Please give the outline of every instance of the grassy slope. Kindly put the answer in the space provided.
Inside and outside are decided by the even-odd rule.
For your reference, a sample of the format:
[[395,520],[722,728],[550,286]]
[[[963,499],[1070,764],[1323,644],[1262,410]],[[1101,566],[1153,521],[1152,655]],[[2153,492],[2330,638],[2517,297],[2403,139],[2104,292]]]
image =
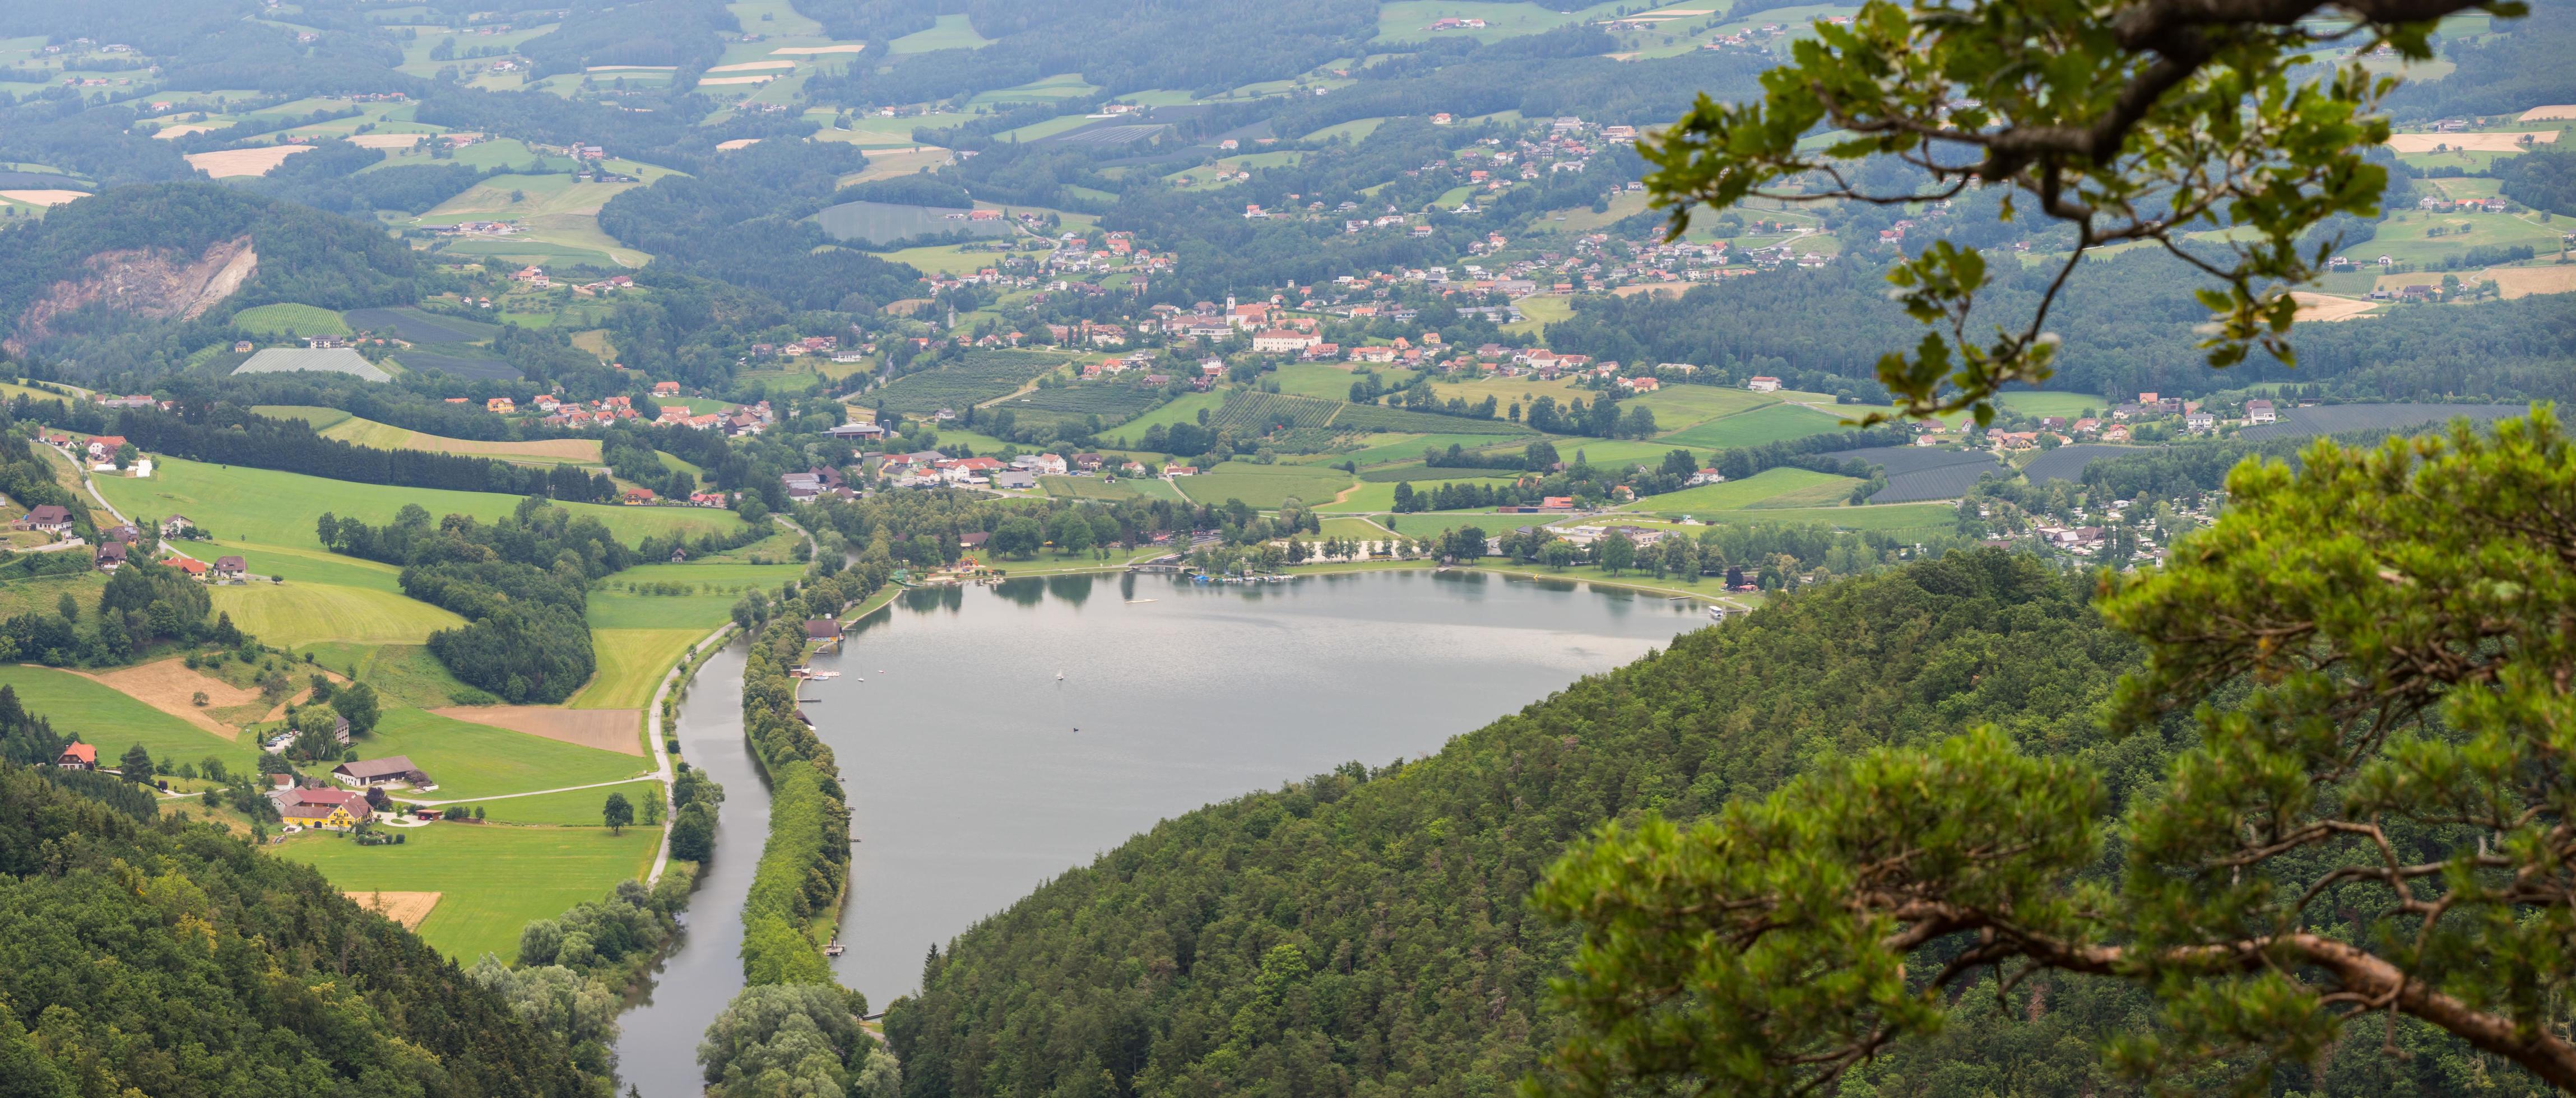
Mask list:
[[[359,484],[269,470],[237,469],[181,459],[159,461],[153,479],[101,478],[97,484],[109,500],[131,517],[185,514],[210,533],[270,545],[319,550],[314,521],[325,511],[375,524],[388,523],[405,503],[418,503],[435,516],[464,512],[490,522],[512,512],[518,496]],[[701,508],[648,508],[575,503],[565,505],[576,514],[600,518],[618,538],[632,542],[652,534],[684,530],[697,533],[731,528],[740,521],[729,513]]]
[[418,709],[400,708],[387,710],[374,734],[357,745],[362,759],[406,755],[440,785],[430,799],[459,800],[619,780],[636,776],[650,767],[646,758],[571,744],[486,725],[457,720]]
[[1193,500],[1204,503],[1222,503],[1233,498],[1257,508],[1276,508],[1292,495],[1310,504],[1324,504],[1355,481],[1340,470],[1293,465],[1263,465],[1231,460],[1197,476],[1185,478],[1178,486]]
[[705,636],[713,627],[592,629],[598,667],[592,681],[565,703],[571,709],[638,709],[649,703],[655,686],[690,644]]
[[62,670],[23,665],[0,665],[0,682],[15,690],[24,708],[48,718],[58,733],[76,733],[84,741],[98,746],[101,765],[111,765],[130,745],[140,742],[158,759],[195,762],[211,754],[223,758],[231,768],[256,768],[257,747],[248,740],[227,740],[199,729],[106,686]]
[[291,649],[322,642],[372,643],[424,643],[432,632],[464,625],[466,621],[453,612],[399,595],[369,588],[292,581],[281,584],[259,582],[211,588],[214,609],[229,614],[238,627],[272,645]]
[[459,824],[440,824],[406,830],[404,845],[368,847],[327,835],[302,837],[276,848],[277,855],[314,865],[342,890],[440,891],[442,899],[417,931],[450,958],[469,965],[485,951],[514,960],[519,932],[532,919],[558,916],[573,905],[600,898],[619,881],[639,876],[648,869],[659,842],[659,828],[635,827],[613,837],[605,828],[530,828]]

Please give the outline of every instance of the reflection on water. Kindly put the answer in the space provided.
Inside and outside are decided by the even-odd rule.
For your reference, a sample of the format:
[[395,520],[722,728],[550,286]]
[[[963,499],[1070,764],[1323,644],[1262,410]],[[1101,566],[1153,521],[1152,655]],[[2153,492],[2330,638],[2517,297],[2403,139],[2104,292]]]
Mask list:
[[1022,577],[987,587],[914,589],[854,628],[843,652],[815,661],[844,675],[807,687],[824,700],[805,708],[840,759],[853,810],[852,897],[841,938],[853,947],[836,965],[841,978],[880,1005],[915,988],[924,950],[1158,821],[1201,805],[1319,773],[1356,758],[1374,764],[1425,753],[1580,678],[1630,661],[1707,621],[1700,605],[1555,579],[1531,581],[1473,572],[1403,571],[1312,576],[1281,584],[1189,584],[1167,576],[1117,575],[1116,598],[1093,597],[1105,576]]

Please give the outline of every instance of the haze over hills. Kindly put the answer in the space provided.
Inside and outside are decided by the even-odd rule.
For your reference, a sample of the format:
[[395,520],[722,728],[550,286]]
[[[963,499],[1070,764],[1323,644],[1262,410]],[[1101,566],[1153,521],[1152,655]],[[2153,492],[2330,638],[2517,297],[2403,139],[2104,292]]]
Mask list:
[[[2285,1097],[2576,1090],[2559,712],[2571,456],[2545,403],[2576,398],[2575,5],[2290,13],[2041,10],[1988,0],[1955,19],[1835,2],[596,0],[528,10],[442,0],[0,1],[0,953],[0,1093],[1059,1096],[1729,1092],[2065,1095],[2239,1086]],[[2226,88],[2298,87],[2297,111]]]

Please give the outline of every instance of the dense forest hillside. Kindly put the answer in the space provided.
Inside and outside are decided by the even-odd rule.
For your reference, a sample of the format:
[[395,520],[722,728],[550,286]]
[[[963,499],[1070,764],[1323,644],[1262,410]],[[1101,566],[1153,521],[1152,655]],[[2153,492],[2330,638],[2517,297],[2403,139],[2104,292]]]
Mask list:
[[2027,559],[1985,552],[1951,557],[1789,598],[1747,620],[1680,637],[1670,650],[1568,690],[1457,740],[1428,761],[1342,770],[1172,819],[973,928],[926,963],[921,997],[895,1003],[887,1023],[913,1095],[1210,1093],[1267,1083],[1279,1093],[1500,1093],[1556,1041],[1546,982],[1564,971],[1573,933],[1528,914],[1524,899],[1543,868],[1598,823],[1648,809],[1686,819],[1777,786],[1818,753],[1931,742],[1978,723],[1995,722],[2030,748],[2080,752],[2129,781],[2154,774],[2167,745],[2150,736],[2109,743],[2096,730],[2095,711],[2135,650],[2101,625],[2075,584]]
[[577,1095],[606,1093],[605,1081],[583,1078],[559,1038],[533,1027],[405,929],[348,901],[310,868],[264,854],[214,828],[169,821],[147,826],[105,804],[63,790],[22,765],[0,763],[0,1093],[35,1096],[144,1094],[418,1096]]
[[[2554,294],[2481,302],[2453,309],[2393,313],[2364,323],[2302,324],[2294,331],[2295,367],[2259,354],[2223,374],[2212,374],[2195,350],[2200,313],[2185,264],[2161,253],[2139,251],[2088,264],[2075,273],[2050,320],[2066,344],[2053,386],[2125,397],[2140,391],[2195,392],[2212,386],[2335,381],[2341,393],[2372,399],[2406,401],[2462,396],[2507,400],[2576,398],[2576,382],[2563,365],[2576,350],[2576,297]],[[1887,284],[1877,271],[1854,265],[1788,270],[1671,295],[1583,298],[1574,317],[1546,328],[1552,348],[1620,361],[1692,361],[1800,379],[1812,389],[1869,383],[1879,355],[1914,338],[1911,320],[1883,307]],[[2048,271],[2006,273],[1981,309],[2006,317],[2035,304]]]

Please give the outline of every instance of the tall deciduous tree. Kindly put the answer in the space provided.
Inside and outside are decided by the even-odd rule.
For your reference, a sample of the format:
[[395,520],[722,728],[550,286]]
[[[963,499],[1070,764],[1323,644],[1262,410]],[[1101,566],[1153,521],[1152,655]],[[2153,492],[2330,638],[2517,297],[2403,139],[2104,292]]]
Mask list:
[[[2091,248],[2142,241],[2166,249],[2213,280],[2200,294],[2214,321],[2202,345],[2214,367],[2238,363],[2256,345],[2286,360],[2295,305],[2288,288],[2317,274],[2339,240],[2302,249],[2302,237],[2332,216],[2376,214],[2387,173],[2363,158],[2390,130],[2374,107],[2396,82],[2365,69],[2362,56],[2383,45],[2410,60],[2429,59],[2435,21],[2458,11],[2521,16],[2527,6],[2514,0],[1974,0],[1905,6],[1873,0],[1845,25],[1817,21],[1813,38],[1795,42],[1792,62],[1764,74],[1760,101],[1730,106],[1704,97],[1676,126],[1639,146],[1654,168],[1644,182],[1678,234],[1700,202],[1721,210],[1747,197],[1901,205],[1947,200],[1980,185],[2012,187],[2004,217],[2032,209],[2075,230],[2048,292],[2028,316],[1995,325],[1974,306],[1992,277],[1980,252],[1938,240],[1889,272],[1907,314],[1933,328],[1912,352],[1885,355],[1877,371],[1905,416],[1973,408],[1983,424],[2002,385],[2048,379],[2057,345],[2047,326],[2050,304]],[[1886,174],[1855,170],[1870,156],[1899,158],[1911,169]],[[2224,243],[2185,242],[2185,234],[2230,227]],[[1800,146],[1819,127],[1839,136],[1824,147]]]
[[1927,749],[1887,748],[1826,765],[1760,802],[1741,802],[1687,831],[1651,817],[1635,828],[1610,827],[1555,868],[1537,893],[1540,906],[1584,924],[1586,943],[1561,996],[1581,1024],[1558,1058],[1555,1081],[1574,1093],[1615,1092],[1640,1079],[1763,1094],[1810,1091],[1898,1041],[1941,1029],[1960,983],[1993,971],[2005,986],[2047,972],[2133,983],[2161,1002],[2163,1027],[2115,1042],[2111,1065],[2139,1079],[2317,1061],[2369,1015],[2413,1017],[2564,1090],[2576,1090],[2576,1052],[2561,1005],[2576,986],[2576,786],[2568,775],[2576,708],[2576,453],[2545,406],[2526,419],[2356,451],[2320,441],[2299,468],[2250,461],[2229,477],[2230,507],[2213,527],[2179,544],[2166,570],[2103,579],[2102,611],[2149,654],[2109,707],[2114,732],[2188,714],[2198,745],[2175,758],[2164,788],[2106,826],[2103,776],[2072,758],[2028,756],[1991,728]]

